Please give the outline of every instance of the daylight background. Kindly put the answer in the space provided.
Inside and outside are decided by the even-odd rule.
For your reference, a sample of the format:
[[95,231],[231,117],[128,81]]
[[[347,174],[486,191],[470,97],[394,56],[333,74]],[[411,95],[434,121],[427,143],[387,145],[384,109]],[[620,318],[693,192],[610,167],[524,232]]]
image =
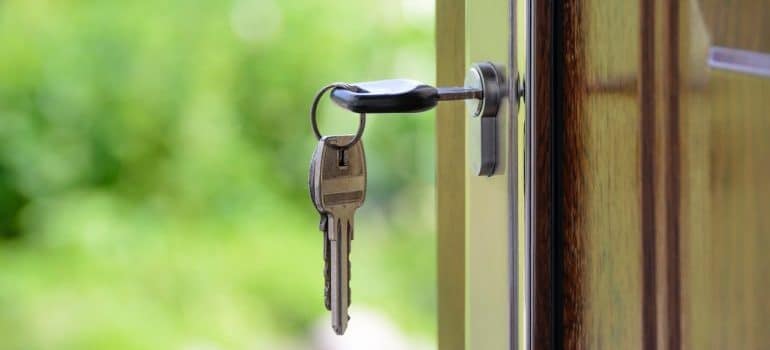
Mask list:
[[[0,0],[0,349],[313,349],[322,345],[333,348],[329,317],[322,304],[322,235],[317,229],[318,217],[307,195],[307,169],[315,141],[308,123],[307,109],[316,90],[328,82],[405,77],[433,82],[433,0],[234,0],[171,0],[83,1]],[[357,216],[357,233],[352,252],[353,307],[349,343],[365,332],[385,334],[384,341],[369,335],[368,342],[413,348],[435,348],[435,246],[433,190],[434,144],[432,112],[413,117],[377,116],[370,118],[364,138],[369,168],[368,200]],[[319,117],[326,133],[352,133],[357,119],[326,101]]]

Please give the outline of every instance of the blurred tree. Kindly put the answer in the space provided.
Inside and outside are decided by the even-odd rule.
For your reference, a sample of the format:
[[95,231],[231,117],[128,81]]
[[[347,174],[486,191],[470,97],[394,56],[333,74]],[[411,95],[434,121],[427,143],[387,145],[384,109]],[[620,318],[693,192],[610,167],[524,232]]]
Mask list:
[[[315,143],[306,120],[310,99],[318,87],[330,81],[355,81],[404,76],[431,81],[433,75],[432,14],[383,0],[330,2],[318,1],[237,0],[233,1],[137,0],[128,2],[7,0],[0,2],[0,235],[7,239],[0,243],[0,348],[161,348],[210,342],[225,347],[268,344],[285,335],[301,335],[323,311],[319,306],[320,235],[313,228],[316,217],[306,195],[307,165]],[[407,328],[430,335],[434,328],[433,269],[432,209],[433,154],[432,117],[417,118],[375,117],[368,125],[365,139],[371,174],[366,208],[359,222],[372,234],[356,241],[360,261],[354,283],[377,285],[377,290],[359,291],[357,303],[378,305]],[[330,133],[353,131],[356,118],[327,103],[322,108],[322,127]],[[387,215],[394,212],[402,214],[400,220]]]

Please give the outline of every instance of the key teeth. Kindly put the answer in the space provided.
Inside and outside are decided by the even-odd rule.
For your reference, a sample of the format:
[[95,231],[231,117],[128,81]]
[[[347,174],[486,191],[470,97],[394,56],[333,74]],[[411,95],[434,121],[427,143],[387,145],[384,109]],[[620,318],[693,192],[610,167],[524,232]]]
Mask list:
[[[346,326],[342,325],[338,326],[334,326],[332,327],[335,333],[340,336],[344,335],[344,334],[346,330]],[[348,320],[350,319],[348,315]]]
[[[348,233],[349,241],[352,241],[354,238],[354,231],[355,231],[352,223],[352,219],[347,222]],[[350,244],[348,244],[348,251],[350,251]]]
[[324,305],[327,310],[331,312],[331,300],[330,283],[331,285],[330,277],[331,273],[330,266],[330,243],[328,239],[327,231],[328,227],[328,218],[325,214],[321,214],[321,219],[319,225],[319,229],[323,232],[324,246],[323,258],[324,260],[324,268],[323,272],[324,276]]
[[348,286],[347,290],[348,298],[348,307],[350,306],[352,301],[350,284],[351,278],[351,267],[350,258],[352,237],[353,227],[348,220],[348,244],[347,255],[346,260],[347,258],[347,274]]

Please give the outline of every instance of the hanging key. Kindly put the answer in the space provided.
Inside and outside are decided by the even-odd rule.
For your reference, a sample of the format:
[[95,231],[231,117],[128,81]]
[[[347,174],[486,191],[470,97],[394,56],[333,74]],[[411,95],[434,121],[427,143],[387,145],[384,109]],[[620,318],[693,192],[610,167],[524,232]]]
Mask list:
[[327,215],[326,228],[329,242],[331,273],[330,293],[332,318],[332,327],[337,334],[341,335],[345,332],[349,318],[348,309],[350,302],[350,264],[349,259],[350,245],[354,235],[354,213],[364,202],[366,190],[366,167],[363,146],[360,140],[350,144],[355,136],[327,136],[320,139],[311,167],[311,196],[318,210]]
[[[500,67],[488,62],[473,64],[466,79],[465,87],[445,87],[437,88],[416,81],[399,79],[350,84],[344,83],[333,83],[322,88],[316,95],[311,106],[310,117],[313,132],[319,141],[311,162],[309,180],[310,196],[321,217],[319,228],[324,234],[324,305],[332,312],[332,327],[337,334],[344,334],[349,319],[348,310],[350,303],[350,245],[354,235],[354,215],[365,199],[366,187],[366,163],[361,139],[364,130],[367,113],[414,113],[428,110],[445,100],[466,100],[473,121],[470,126],[471,144],[477,144],[479,152],[471,154],[471,161],[478,174],[489,176],[494,174],[497,155],[497,115],[503,99],[509,92],[508,86]],[[355,135],[345,136],[323,136],[318,127],[317,112],[320,99],[327,91],[331,91],[331,98],[339,105],[349,110],[360,114],[359,126]],[[518,81],[514,79],[517,93],[511,103],[518,103],[519,92]]]

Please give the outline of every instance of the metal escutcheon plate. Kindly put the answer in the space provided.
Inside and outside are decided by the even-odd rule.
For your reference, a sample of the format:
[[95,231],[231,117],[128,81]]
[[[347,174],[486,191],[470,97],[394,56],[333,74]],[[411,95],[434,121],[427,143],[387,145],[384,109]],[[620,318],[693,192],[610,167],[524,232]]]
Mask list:
[[490,62],[479,62],[473,64],[466,76],[465,87],[481,89],[483,95],[481,99],[472,99],[466,100],[466,108],[471,120],[470,125],[470,147],[471,153],[470,157],[472,170],[479,176],[492,176],[496,170],[498,156],[497,145],[497,116],[502,100],[507,95],[505,76],[502,68]]

